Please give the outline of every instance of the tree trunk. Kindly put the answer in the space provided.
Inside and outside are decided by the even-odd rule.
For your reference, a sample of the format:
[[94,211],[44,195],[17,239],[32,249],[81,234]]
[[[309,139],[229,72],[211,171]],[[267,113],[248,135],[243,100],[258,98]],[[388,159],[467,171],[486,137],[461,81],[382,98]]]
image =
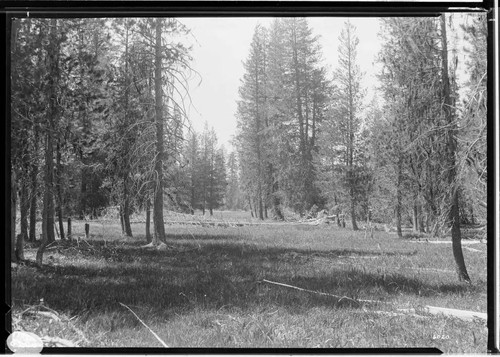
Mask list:
[[123,182],[123,204],[122,215],[123,229],[122,231],[124,235],[129,237],[133,237],[130,221],[130,199],[128,193],[128,174],[125,174],[125,176]]
[[[402,222],[401,207],[401,203],[399,202],[396,205],[395,211],[396,225],[397,234],[399,238],[402,238],[403,237],[402,230],[402,225],[401,220]],[[399,197],[398,196],[398,201],[399,201]]]
[[82,220],[85,218],[87,209],[87,175],[88,175],[87,171],[88,171],[84,166],[81,171],[81,177],[80,198],[80,219]]
[[448,126],[447,133],[447,146],[449,167],[448,178],[449,189],[451,190],[450,210],[448,219],[451,225],[452,243],[452,248],[459,280],[462,281],[471,282],[470,278],[467,271],[462,250],[461,241],[458,188],[456,161],[455,157],[457,152],[456,133],[456,124],[453,111],[453,104],[450,93],[450,84],[448,74],[448,61],[446,29],[446,21],[445,14],[441,14],[442,59],[442,73],[444,104],[444,111]]
[[416,233],[419,231],[418,217],[419,217],[418,207],[416,202],[414,202],[413,209],[412,213],[413,213],[412,217],[413,227],[413,232]]
[[59,141],[56,146],[57,174],[57,211],[59,224],[60,238],[64,240],[65,238],[64,231],[63,212],[62,208],[63,204],[62,185],[62,174],[61,155]]
[[351,217],[352,229],[355,231],[359,230],[358,226],[357,225],[356,218],[355,205],[354,190],[352,186],[350,190],[351,196],[351,204],[350,211]]
[[272,166],[271,167],[271,177],[273,181],[272,186],[271,184],[272,190],[272,208],[274,216],[274,219],[282,221],[284,220],[284,216],[281,209],[281,204],[279,194],[279,183],[278,179],[274,176],[274,170]]
[[396,202],[395,213],[397,234],[399,238],[403,238],[402,229],[402,184],[403,176],[402,178],[403,170],[403,158],[400,156],[403,154],[399,153],[400,157],[398,158],[397,169],[397,173]]
[[250,197],[248,197],[248,202],[250,210],[251,216],[253,219],[254,217],[253,208],[252,206]]
[[[29,216],[29,241],[35,242],[36,238],[36,224],[37,202],[37,184],[38,166],[35,162],[32,166],[31,171],[30,194],[29,201],[30,199]],[[36,138],[35,147],[35,153],[38,149],[37,141],[38,143],[38,138]]]
[[151,212],[151,202],[149,196],[146,202],[146,224],[145,231],[147,243],[151,243],[152,241],[151,233],[150,232]]
[[163,160],[165,155],[164,150],[163,108],[162,83],[162,51],[164,50],[161,43],[163,22],[163,18],[156,18],[155,58],[155,116],[156,138],[155,169],[156,176],[154,196],[153,217],[154,215],[154,236],[155,244],[165,240],[165,229],[163,219]]
[[259,218],[260,220],[264,220],[263,207],[263,202],[261,192],[259,192],[258,204],[259,212]]
[[11,228],[10,226],[11,232],[11,262],[17,262],[17,258],[15,250],[16,248],[16,221],[17,209],[16,205],[17,201],[17,190],[16,175],[13,168],[11,166],[11,186],[10,184],[11,194],[10,201],[11,207],[11,222],[10,220]]
[[29,206],[28,189],[26,181],[24,177],[22,183],[21,181],[20,200],[20,234],[17,238],[16,247],[16,254],[19,260],[24,260],[24,241],[28,239],[28,216]]
[[54,218],[55,212],[53,192],[54,184],[54,153],[53,134],[56,130],[55,121],[58,114],[58,108],[56,88],[58,79],[58,60],[57,58],[59,49],[57,42],[57,19],[50,19],[48,55],[48,67],[49,71],[48,82],[48,91],[49,107],[47,119],[46,141],[45,154],[45,172],[43,206],[42,237],[42,241],[36,255],[36,263],[40,268],[42,265],[43,255],[46,245],[55,240],[54,231]]
[[67,222],[67,235],[68,239],[72,240],[71,239],[72,231],[71,220],[71,219],[72,218],[68,217]]
[[125,229],[123,213],[123,207],[124,206],[120,205],[119,212],[120,221],[122,233],[122,235],[125,235]]

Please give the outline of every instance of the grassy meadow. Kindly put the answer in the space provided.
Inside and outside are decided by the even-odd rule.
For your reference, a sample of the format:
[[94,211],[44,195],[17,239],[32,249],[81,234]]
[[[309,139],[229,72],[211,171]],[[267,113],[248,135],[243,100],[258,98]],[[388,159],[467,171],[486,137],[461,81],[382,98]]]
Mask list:
[[[13,326],[17,329],[35,332],[40,336],[56,336],[72,341],[83,347],[162,347],[161,343],[123,304],[127,306],[170,347],[208,347],[319,348],[436,347],[447,353],[487,353],[487,327],[483,320],[464,321],[454,317],[427,314],[420,309],[427,305],[486,313],[486,244],[474,244],[474,250],[464,249],[465,260],[473,283],[469,285],[457,282],[451,248],[448,244],[417,244],[391,233],[375,231],[372,239],[363,231],[355,232],[332,225],[315,226],[295,223],[218,227],[174,224],[166,226],[168,242],[164,250],[145,248],[144,225],[138,218],[132,225],[134,238],[122,237],[119,221],[91,221],[90,239],[69,242],[58,241],[46,250],[42,271],[33,265],[36,247],[27,247],[25,254],[27,262],[12,269]],[[251,221],[248,213],[217,212],[214,218],[230,221]],[[61,320],[31,313],[41,301]],[[74,221],[73,234],[83,234],[83,221]],[[416,313],[399,313],[398,308],[415,309]],[[299,290],[269,282],[286,284],[308,290]]]

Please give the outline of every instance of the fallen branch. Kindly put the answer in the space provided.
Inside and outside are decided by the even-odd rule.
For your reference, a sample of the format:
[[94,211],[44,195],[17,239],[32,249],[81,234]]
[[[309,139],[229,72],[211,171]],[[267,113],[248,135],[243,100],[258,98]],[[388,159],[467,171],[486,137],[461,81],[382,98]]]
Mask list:
[[401,313],[386,311],[372,311],[364,310],[364,312],[370,313],[374,313],[379,315],[394,316],[392,317],[403,316],[408,316],[416,318],[424,319],[428,319],[430,317],[415,314],[415,313]]
[[464,249],[474,252],[483,252],[482,250],[476,249],[469,247],[465,247]]
[[[452,242],[450,241],[438,241],[426,240],[424,241],[408,241],[411,243],[420,243],[439,244],[452,244]],[[463,245],[468,245],[484,243],[479,240],[462,240],[461,243]]]
[[340,301],[344,299],[349,300],[355,302],[359,304],[362,302],[371,303],[385,303],[381,301],[369,300],[355,299],[347,297],[348,296],[340,296],[332,294],[321,292],[311,290],[298,287],[286,284],[271,281],[264,279],[261,281],[267,283],[285,287],[290,288],[297,290],[316,294],[320,295],[333,297],[338,299]]
[[[423,312],[435,315],[439,315],[441,314],[447,316],[455,317],[464,320],[471,321],[476,318],[480,319],[487,320],[487,314],[485,313],[471,311],[454,309],[438,307],[428,306],[423,307]],[[408,309],[398,309],[398,311],[403,312],[412,313],[412,314],[416,312],[416,310],[412,308]]]
[[55,321],[61,321],[60,317],[50,312],[44,311],[34,311],[33,310],[25,312],[25,314],[35,315],[42,316],[47,318],[52,319]]
[[133,310],[126,305],[120,302],[118,303],[123,306],[129,310],[139,321],[140,322],[146,327],[161,344],[166,348],[170,347],[154,332],[154,331],[141,320]]
[[43,336],[42,338],[41,338],[45,345],[46,344],[52,344],[56,346],[57,347],[78,347],[77,344],[73,343],[72,341],[56,337]]

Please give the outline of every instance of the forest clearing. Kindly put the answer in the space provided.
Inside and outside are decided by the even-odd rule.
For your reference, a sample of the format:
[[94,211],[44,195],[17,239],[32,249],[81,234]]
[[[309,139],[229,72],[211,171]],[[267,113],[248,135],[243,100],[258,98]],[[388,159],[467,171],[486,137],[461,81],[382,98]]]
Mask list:
[[[446,353],[485,353],[487,336],[486,321],[480,318],[464,320],[453,316],[434,315],[425,311],[425,305],[486,313],[486,244],[471,245],[478,251],[463,251],[473,284],[457,283],[450,247],[446,245],[412,244],[410,239],[399,239],[397,235],[377,230],[372,238],[365,238],[363,231],[355,232],[332,225],[313,226],[302,224],[231,227],[214,227],[169,225],[165,249],[144,248],[145,236],[137,233],[134,238],[122,236],[119,222],[107,223],[102,236],[99,221],[92,221],[90,240],[56,241],[46,252],[46,265],[42,271],[31,264],[17,266],[12,272],[13,324],[43,336],[57,336],[80,347],[163,347],[138,317],[169,347],[314,347],[337,348],[390,347],[436,347]],[[75,236],[84,232],[84,221],[74,221]],[[25,252],[28,261],[34,260],[35,248],[29,247]],[[275,282],[309,290],[302,291],[268,282]],[[134,231],[143,230],[143,223],[132,223]],[[53,315],[38,315],[38,311],[52,311]],[[136,317],[121,304],[133,310]],[[44,307],[38,307],[42,298]]]
[[488,136],[492,90],[490,67],[492,12],[485,8],[397,17],[279,17],[113,17],[50,17],[45,13],[23,9],[8,18],[10,90],[7,191],[10,207],[5,244],[11,264],[10,278],[13,334],[33,332],[45,347],[99,347],[424,348],[434,347],[449,353],[485,353],[489,345],[487,321],[487,240],[492,243],[488,211],[491,199],[487,150],[493,139]]

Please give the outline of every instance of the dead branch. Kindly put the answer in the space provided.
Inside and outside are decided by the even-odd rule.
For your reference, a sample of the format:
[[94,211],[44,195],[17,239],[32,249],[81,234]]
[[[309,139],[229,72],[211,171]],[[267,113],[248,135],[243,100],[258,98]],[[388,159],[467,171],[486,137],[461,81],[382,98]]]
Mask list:
[[153,330],[143,322],[133,310],[126,305],[120,302],[119,303],[119,304],[128,309],[139,321],[143,325],[150,331],[153,335],[163,346],[163,347],[167,348],[169,347]]
[[266,279],[263,279],[262,282],[263,282],[276,285],[294,289],[297,290],[316,294],[324,296],[328,296],[336,298],[340,301],[345,299],[360,304],[360,302],[373,303],[383,303],[382,301],[368,300],[356,299],[350,298],[346,296],[340,296],[332,294],[315,291],[298,287],[286,284],[270,281]]
[[[477,318],[478,319],[487,320],[487,314],[485,313],[463,310],[453,309],[440,307],[428,306],[423,307],[423,312],[435,315],[441,315],[441,314],[446,316],[459,318],[459,319],[471,321]],[[415,314],[416,310],[411,308],[409,309],[397,309],[401,312],[405,312]]]
[[76,344],[69,340],[57,337],[54,337],[44,336],[41,338],[45,345],[46,344],[54,345],[57,347],[78,347],[77,344]]

